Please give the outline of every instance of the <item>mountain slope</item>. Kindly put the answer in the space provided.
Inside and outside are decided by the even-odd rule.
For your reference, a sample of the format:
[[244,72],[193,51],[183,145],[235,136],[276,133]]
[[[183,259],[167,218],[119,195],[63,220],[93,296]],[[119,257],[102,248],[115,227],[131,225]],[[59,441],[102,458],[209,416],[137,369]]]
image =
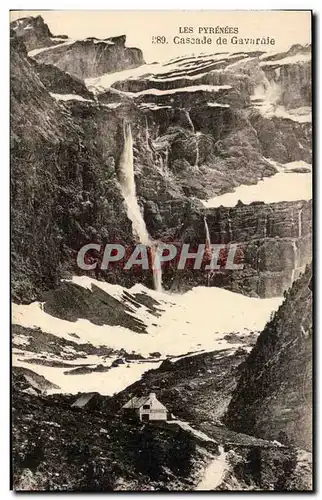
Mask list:
[[[126,49],[124,38],[76,41],[52,36],[48,27],[38,18],[26,18],[12,23],[11,68],[11,128],[13,295],[16,301],[29,301],[41,298],[43,291],[57,286],[60,278],[82,273],[76,263],[77,252],[86,243],[124,243],[130,252],[135,242],[122,198],[119,164],[123,146],[123,123],[130,122],[133,136],[133,164],[138,202],[151,238],[158,240],[197,245],[205,240],[204,215],[209,222],[212,243],[239,243],[244,257],[245,271],[231,273],[221,269],[209,280],[208,273],[186,270],[182,274],[171,268],[164,271],[164,288],[169,289],[188,289],[197,284],[219,286],[250,295],[263,297],[280,296],[311,258],[311,204],[308,198],[311,155],[310,90],[310,47],[293,46],[287,53],[271,55],[260,52],[228,54],[222,53],[179,58],[163,64],[146,65],[138,59],[136,49]],[[268,176],[281,176],[287,186],[296,175],[300,186],[298,198],[283,204],[283,192],[279,194],[282,204],[268,202],[262,207],[240,204],[224,210],[217,206],[205,209],[205,202],[242,186],[264,183]],[[137,280],[152,287],[151,274],[143,271],[134,276],[116,266],[106,271],[97,268],[88,275],[131,287]],[[90,256],[100,262],[103,248],[100,253]],[[276,250],[280,258],[273,260]],[[122,67],[115,68],[116,60]]]
[[118,71],[130,68],[134,68],[144,63],[143,55],[140,49],[125,47],[126,37],[124,34],[123,36],[108,38],[101,40],[94,38],[88,38],[84,40],[65,40],[58,44],[48,48],[37,49],[28,53],[38,61],[47,64],[52,64],[64,71],[67,71],[74,76],[81,78],[95,77],[106,73]]
[[[266,299],[252,298],[213,287],[206,288],[198,287],[183,294],[169,294],[156,292],[137,284],[130,290],[104,282],[75,276],[72,282],[64,281],[58,289],[46,293],[46,301],[42,303],[36,302],[27,305],[12,304],[12,331],[13,365],[33,370],[58,386],[58,392],[70,393],[98,391],[102,394],[113,395],[139,379],[146,371],[157,369],[163,360],[180,358],[188,353],[199,353],[206,360],[201,354],[216,351],[225,352],[226,348],[232,356],[238,347],[251,346],[271,314],[281,302],[280,298]],[[178,360],[174,366],[185,373],[186,362]],[[235,305],[234,313],[228,316],[225,311],[232,301]],[[212,307],[215,302],[219,311],[214,316]],[[160,376],[159,372],[155,372],[156,378]],[[234,361],[234,356],[227,361]],[[200,323],[200,314],[203,319]]]
[[[94,406],[81,409],[70,407],[76,398],[63,396],[41,397],[29,393],[16,383],[13,394],[13,461],[14,465],[13,486],[16,491],[165,491],[224,490],[247,491],[251,490],[300,491],[311,491],[309,473],[311,459],[303,454],[298,455],[292,449],[270,442],[230,432],[230,442],[223,446],[220,442],[179,422],[162,423],[151,426],[126,422],[121,413],[116,412],[111,398],[97,397]],[[221,474],[216,473],[220,464]]]
[[35,17],[27,17],[18,19],[10,23],[10,34],[25,44],[27,50],[31,50],[36,49],[40,47],[44,47],[54,45],[54,36],[51,32],[48,26],[40,15]]
[[129,48],[125,46],[126,38],[124,35],[116,37],[106,38],[102,40],[93,37],[82,40],[71,40],[65,35],[53,35],[41,16],[33,17],[24,17],[10,23],[11,35],[25,44],[28,52],[32,55],[40,62],[56,66],[63,71],[67,71],[71,75],[82,79],[91,76],[98,76],[108,72],[112,72],[135,67],[145,63],[140,49],[134,48]]
[[237,431],[265,438],[278,439],[279,433],[286,434],[289,441],[300,447],[310,450],[312,445],[312,292],[309,286],[312,279],[312,269],[309,265],[306,271],[285,295],[285,300],[259,337],[255,346],[244,364],[240,378],[229,405],[225,421],[228,426]]
[[[140,48],[126,48],[126,36],[73,40],[64,35],[54,36],[41,17],[19,19],[11,24],[11,131],[13,430],[14,486],[16,490],[67,491],[164,491],[225,490],[312,491],[311,414],[312,304],[311,266],[305,271],[312,258],[311,141],[311,46],[295,45],[283,53],[248,52],[203,54],[176,58],[164,63],[145,64]],[[154,286],[151,269],[123,268],[136,244],[141,241],[174,243],[179,254],[158,273],[159,288]],[[133,395],[143,395],[154,391],[170,413],[171,421],[156,425],[128,422],[121,408]],[[190,258],[183,270],[176,269],[183,243],[189,244],[191,252],[204,242],[223,245],[216,272],[205,270],[206,257],[198,270]],[[125,258],[106,269],[100,268],[108,242],[125,246]],[[100,249],[87,253],[87,260],[97,267],[87,272],[80,268],[76,259],[80,247],[94,242]],[[234,263],[242,264],[242,269],[226,269],[228,250],[238,245]],[[144,239],[134,227],[141,214]],[[136,210],[133,218],[128,197],[129,190]],[[80,398],[89,405],[72,406]]]
[[72,249],[78,249],[86,241],[91,241],[93,232],[99,230],[95,213],[90,208],[103,203],[103,199],[113,199],[113,205],[106,204],[100,214],[101,226],[107,231],[115,226],[112,214],[114,210],[119,213],[118,218],[128,235],[132,234],[123,209],[123,201],[116,181],[108,167],[102,168],[104,161],[94,145],[95,138],[86,139],[84,130],[73,119],[69,112],[55,100],[45,88],[35,69],[35,64],[27,58],[24,47],[13,38],[11,49],[11,189],[12,211],[12,250],[13,296],[18,300],[29,300],[42,290],[54,287],[61,276],[66,263],[74,265]]

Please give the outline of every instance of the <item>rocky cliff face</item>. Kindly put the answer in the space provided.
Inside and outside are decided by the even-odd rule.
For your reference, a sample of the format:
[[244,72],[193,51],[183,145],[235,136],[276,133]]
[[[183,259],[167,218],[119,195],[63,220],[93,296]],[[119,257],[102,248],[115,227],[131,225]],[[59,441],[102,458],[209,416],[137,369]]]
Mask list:
[[231,400],[225,420],[227,425],[235,430],[260,437],[282,439],[308,450],[312,448],[312,292],[311,288],[312,270],[309,265],[305,273],[292,287],[285,295],[285,300],[273,318],[267,325],[259,337],[256,344],[242,368],[241,377]]
[[131,68],[144,64],[144,60],[141,50],[134,48],[129,48],[125,46],[126,36],[120,36],[101,40],[94,38],[88,38],[84,40],[67,40],[49,48],[40,49],[30,52],[38,62],[55,65],[60,69],[69,73],[74,76],[81,78],[96,77],[104,74]]
[[[125,47],[125,37],[77,40],[53,35],[40,17],[20,19],[11,24],[11,189],[12,211],[12,294],[14,302],[42,301],[28,306],[13,304],[13,347],[14,351],[13,448],[15,489],[22,490],[197,490],[212,463],[224,459],[224,471],[211,490],[311,490],[311,453],[311,425],[311,268],[304,268],[311,261],[312,205],[309,194],[261,200],[255,196],[226,204],[211,204],[211,199],[275,179],[310,175],[311,152],[310,89],[310,47],[294,46],[286,53],[224,53],[182,57],[163,64],[145,65],[140,49]],[[87,243],[98,243],[102,249],[88,256],[100,265],[105,243],[124,243],[128,255],[137,242],[122,194],[122,158],[125,123],[133,136],[133,167],[137,201],[152,240],[173,243],[179,248],[189,242],[191,252],[206,241],[205,220],[211,243],[227,245],[219,259],[221,267],[214,272],[193,269],[193,261],[179,272],[175,261],[163,266],[163,289],[181,292],[202,285],[186,294],[166,294],[145,289],[138,282],[153,287],[151,270],[126,270],[120,265],[84,272],[76,264],[77,251]],[[170,412],[184,421],[160,425],[139,427],[124,421],[120,407],[133,395],[157,390]],[[89,408],[72,409],[73,395],[48,395],[46,391],[60,390],[77,394],[80,377],[87,390],[97,384],[104,394],[122,391],[114,397],[96,395]],[[227,246],[237,244],[236,264],[243,264],[243,270],[226,270]],[[280,299],[258,299],[284,295],[286,299],[255,342],[256,337]]]
[[216,444],[203,442],[191,436],[176,425],[157,424],[152,428],[145,426],[139,426],[123,421],[117,416],[112,419],[109,409],[110,399],[98,396],[98,403],[92,411],[86,411],[86,419],[82,410],[71,408],[73,398],[61,396],[46,398],[39,397],[33,392],[29,393],[19,390],[17,381],[15,387],[13,418],[14,440],[12,449],[14,466],[13,488],[17,491],[86,491],[105,492],[116,491],[193,490],[208,461],[215,458],[218,453]]
[[34,56],[37,61],[47,64],[52,64],[64,71],[67,71],[74,76],[82,78],[95,77],[103,74],[136,67],[144,63],[142,52],[136,48],[128,48],[125,46],[126,36],[121,36],[101,40],[93,38],[77,41],[72,41],[68,40],[50,48],[38,51]]
[[64,267],[64,261],[73,260],[71,249],[78,246],[85,235],[83,221],[87,218],[88,239],[95,230],[95,214],[92,203],[106,205],[106,199],[113,199],[113,203],[99,212],[105,216],[101,227],[108,228],[108,220],[113,221],[112,211],[117,211],[119,220],[123,219],[124,228],[128,227],[127,235],[130,235],[130,226],[123,209],[123,203],[116,182],[108,171],[99,167],[103,162],[93,144],[85,149],[84,142],[84,131],[73,120],[67,110],[60,106],[45,88],[35,71],[32,63],[25,56],[19,47],[12,46],[11,57],[11,147],[12,243],[13,296],[20,299],[35,297],[38,290],[51,288],[56,285]]
[[[242,264],[244,269],[236,270],[225,269],[225,259],[220,269],[210,276],[205,271],[198,273],[185,270],[172,276],[173,280],[189,281],[192,277],[198,283],[205,286],[210,285],[223,287],[236,292],[262,297],[268,297],[281,296],[311,261],[312,257],[312,201],[303,202],[299,201],[275,203],[267,205],[263,203],[253,203],[247,206],[240,203],[235,207],[200,210],[191,215],[188,222],[184,217],[181,236],[183,240],[191,243],[192,248],[197,248],[198,242],[205,238],[204,222],[202,214],[206,216],[212,243],[217,244],[237,244],[235,264]],[[166,220],[170,219],[170,214],[166,214]]]
[[125,69],[134,68],[144,63],[143,55],[140,49],[125,47],[126,35],[116,37],[106,38],[101,40],[93,37],[82,40],[71,40],[65,35],[53,35],[41,16],[22,18],[12,22],[10,27],[12,36],[24,43],[30,55],[33,55],[38,62],[53,65],[62,70],[78,78],[84,78],[101,75],[105,73],[119,71]]
[[310,106],[312,97],[311,92],[311,55],[309,46],[304,46],[294,45],[288,52],[284,54],[284,64],[280,66],[279,62],[281,54],[277,55],[275,54],[268,57],[263,62],[261,67],[265,74],[269,83],[268,88],[274,89],[274,97],[277,105],[283,105],[287,109]]
[[36,49],[40,47],[45,47],[54,45],[54,36],[51,32],[47,24],[46,25],[41,15],[36,17],[29,17],[17,19],[16,21],[11,22],[10,27],[11,35],[23,42],[28,50],[32,50]]
[[16,491],[89,491],[93,492],[126,491],[194,491],[200,487],[209,467],[224,455],[225,466],[220,477],[210,478],[208,489],[248,491],[255,490],[286,491],[311,491],[311,459],[308,453],[304,457],[291,448],[260,439],[235,433],[219,426],[215,440],[190,426],[184,428],[177,422],[156,424],[149,426],[126,421],[113,399],[95,394],[90,405],[83,409],[71,407],[76,397],[57,395],[46,398],[38,394],[36,380],[20,370],[14,374],[12,457],[14,466],[13,486]]
[[[123,203],[118,178],[118,164],[123,145],[123,122],[131,122],[134,145],[134,168],[138,199],[151,237],[162,240],[197,243],[204,243],[203,216],[207,216],[212,242],[241,242],[246,268],[243,274],[216,273],[211,284],[262,296],[281,294],[294,277],[294,269],[301,269],[310,259],[310,204],[303,201],[261,206],[240,206],[230,209],[204,209],[200,201],[232,190],[242,184],[253,184],[277,172],[273,162],[311,161],[311,124],[305,111],[309,93],[308,84],[309,48],[293,47],[289,53],[271,56],[258,52],[181,58],[164,65],[141,65],[129,80],[128,70],[144,62],[140,50],[125,48],[125,37],[101,40],[89,39],[77,42],[53,36],[41,19],[29,18],[12,23],[11,73],[12,77],[11,129],[13,237],[13,294],[16,300],[31,300],[38,297],[42,290],[54,287],[61,276],[79,272],[75,260],[79,248],[87,242],[103,243],[118,241],[131,246],[135,243]],[[180,279],[182,288],[207,281],[205,273],[175,277],[171,270],[164,273],[164,288],[176,287]],[[139,279],[148,284],[151,279],[146,273],[135,277],[113,271],[95,273],[103,279],[128,285]],[[278,99],[271,93],[274,78],[278,78]],[[296,89],[292,103],[285,102],[291,86]],[[294,67],[299,67],[303,73],[300,85]],[[301,236],[298,232],[299,213],[303,219]],[[279,68],[283,77],[276,77]]]

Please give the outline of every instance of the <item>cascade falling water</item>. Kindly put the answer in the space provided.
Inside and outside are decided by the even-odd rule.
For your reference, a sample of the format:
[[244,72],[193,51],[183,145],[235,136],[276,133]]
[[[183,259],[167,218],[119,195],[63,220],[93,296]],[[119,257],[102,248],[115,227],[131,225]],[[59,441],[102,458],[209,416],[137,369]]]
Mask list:
[[163,160],[161,155],[160,153],[159,160],[159,167],[162,174],[164,173],[164,169]]
[[264,221],[263,232],[263,236],[265,240],[267,236],[267,221],[268,223],[267,215],[265,215]]
[[196,148],[196,152],[195,165],[193,166],[198,167],[199,161],[199,141],[198,137],[200,134],[200,132],[198,132],[196,133],[195,134]]
[[[211,250],[211,242],[209,229],[206,216],[204,216],[204,222],[206,237],[206,244],[205,249],[207,253],[207,250],[210,254]],[[212,275],[213,271],[212,273],[211,269],[208,273],[207,278],[207,284],[209,288],[210,283],[210,279]]]
[[[300,264],[299,259],[299,250],[297,245],[296,240],[293,240],[292,245],[293,249],[294,261],[294,267],[292,271],[291,282],[293,283],[295,279],[295,273],[300,266],[298,265]],[[302,213],[303,207],[299,210],[298,215],[298,237],[300,238],[302,235]]]
[[294,259],[294,265],[292,269],[291,282],[292,283],[294,282],[295,278],[295,273],[298,267],[298,249],[296,244],[296,240],[293,240],[292,243]]
[[230,215],[228,215],[228,225],[229,241],[232,242],[233,240],[233,234],[232,230],[231,219]]
[[204,223],[206,235],[206,248],[209,249],[211,248],[211,244],[210,235],[209,229],[206,216],[204,216]]
[[153,252],[154,256],[153,263],[154,261],[153,270],[153,279],[154,289],[158,292],[162,292],[162,271],[160,259],[160,254],[157,247],[153,247]]
[[301,208],[298,213],[298,237],[301,237],[302,235],[302,212],[303,208]]
[[195,135],[196,147],[196,155],[195,162],[194,166],[197,167],[198,167],[199,159],[199,148],[198,137],[199,136]]
[[165,168],[168,168],[169,158],[169,150],[170,149],[166,148],[165,153]]
[[162,271],[160,263],[160,257],[157,251],[157,245],[151,238],[149,234],[137,200],[134,172],[133,153],[133,141],[130,123],[124,123],[123,129],[124,137],[124,145],[119,164],[119,176],[123,197],[126,205],[128,218],[131,220],[133,233],[141,244],[151,247],[154,259],[153,260],[153,276],[154,288],[159,291],[162,291]]
[[195,128],[191,118],[190,115],[189,110],[186,110],[185,108],[184,112],[188,122],[191,127],[192,132],[194,135],[195,142],[196,154],[194,166],[197,167],[198,167],[199,159],[199,147],[198,136],[199,134],[195,132]]
[[189,111],[185,109],[184,112],[185,115],[189,123],[189,124],[191,127],[193,134],[195,134],[195,130],[194,125],[191,119]]
[[263,78],[261,83],[255,87],[254,92],[253,98],[260,100],[259,105],[264,107],[265,110],[272,109],[276,108],[276,107],[279,102],[281,94],[281,85],[273,80],[268,80],[264,72],[262,74]]
[[124,132],[124,145],[119,164],[120,180],[123,195],[127,209],[128,218],[132,221],[132,226],[134,235],[139,241],[141,243],[145,245],[150,245],[151,240],[147,230],[145,222],[140,210],[136,195],[136,188],[134,175],[133,158],[133,142],[131,128],[129,123],[124,124],[123,130]]

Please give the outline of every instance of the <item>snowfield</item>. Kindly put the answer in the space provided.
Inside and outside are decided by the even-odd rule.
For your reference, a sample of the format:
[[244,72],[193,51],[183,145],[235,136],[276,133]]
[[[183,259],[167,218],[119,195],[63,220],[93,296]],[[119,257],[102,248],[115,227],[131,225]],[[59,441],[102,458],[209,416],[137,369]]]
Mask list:
[[[28,56],[31,57],[33,57],[42,52],[50,50],[55,50],[55,49],[74,44],[76,41],[77,40],[68,39],[70,40],[61,39],[64,40],[62,43],[54,45],[44,47],[35,49],[28,52]],[[53,40],[56,38],[52,38]]]
[[[94,284],[117,301],[117,305],[111,300],[112,306],[102,302],[105,325],[98,325],[84,318],[89,317],[80,309],[76,321],[69,321],[52,315],[45,311],[44,303],[12,304],[12,324],[31,329],[27,331],[17,328],[14,336],[13,365],[31,369],[58,386],[60,391],[72,393],[97,391],[108,396],[119,392],[140,378],[146,371],[158,367],[167,357],[174,362],[182,357],[202,352],[223,351],[223,356],[228,356],[240,347],[250,350],[251,336],[262,331],[273,312],[281,305],[283,298],[252,298],[216,287],[197,287],[185,293],[174,294],[151,290],[138,283],[130,289],[82,276],[66,280],[91,291]],[[281,90],[279,82],[280,66],[310,61],[310,54],[299,54],[270,61],[271,53],[228,52],[177,57],[165,63],[144,64],[138,67],[86,79],[84,84],[95,94],[94,101],[75,94],[49,93],[58,102],[79,101],[89,103],[97,103],[118,113],[124,102],[132,100],[142,108],[155,111],[172,108],[177,100],[184,101],[190,93],[203,92],[201,101],[210,109],[227,108],[235,105],[209,101],[221,101],[220,96],[230,92],[235,84],[230,75],[231,69],[245,77],[252,68],[255,58],[263,69],[266,65],[277,77],[271,81],[262,76],[251,88],[252,107],[268,119],[281,118],[303,123],[311,120],[308,108],[286,109],[280,105]],[[245,205],[254,202],[274,203],[282,201],[308,200],[312,198],[312,178],[309,165],[299,162],[283,165],[273,162],[278,171],[274,176],[264,178],[254,185],[241,185],[233,192],[202,201],[205,207],[234,207],[240,199]],[[122,191],[127,207],[127,214],[140,241],[149,243],[150,239],[136,199],[133,160],[133,147],[131,136],[126,150],[125,145],[121,165],[127,182]],[[43,51],[47,55],[63,52],[78,40],[53,37],[51,41],[59,44],[30,51],[28,55],[36,58]],[[118,102],[99,103],[96,96],[109,90],[110,94],[118,94]],[[136,91],[119,90],[112,87],[114,83],[129,80],[129,84],[122,88]],[[113,45],[112,41],[89,39],[90,43]],[[111,319],[113,306],[121,312],[115,320]],[[198,139],[201,132],[196,131],[197,169],[199,156]],[[210,469],[210,477],[202,485],[217,481]],[[233,343],[225,337],[234,332]],[[224,78],[218,78],[218,70],[223,74]],[[194,130],[189,113],[185,112]],[[130,85],[136,79],[139,85]],[[299,234],[302,222],[299,216]],[[227,82],[232,85],[216,85]]]
[[279,172],[270,177],[266,177],[256,184],[250,185],[240,185],[234,192],[221,195],[202,202],[206,208],[222,206],[229,207],[236,206],[239,200],[245,204],[249,204],[255,201],[267,203],[275,203],[283,201],[287,201],[308,200],[312,199],[312,176],[311,172],[307,173],[300,173],[289,171],[295,168],[304,168],[311,169],[312,166],[302,161],[281,165],[278,168]]
[[74,100],[88,102],[95,102],[93,101],[85,98],[76,94],[62,94],[52,93],[50,92],[51,97],[52,97],[56,100],[60,101],[61,100],[65,101]]
[[[117,366],[112,366],[112,362],[119,357],[115,354],[108,357],[91,356],[69,359],[66,346],[60,357],[49,354],[28,352],[28,337],[18,336],[17,348],[13,349],[13,366],[22,366],[34,371],[60,387],[51,391],[71,393],[96,391],[106,395],[112,395],[122,390],[139,379],[148,370],[158,368],[163,359],[169,357],[176,361],[176,356],[189,355],[193,352],[214,351],[229,349],[233,352],[242,345],[242,341],[234,344],[227,342],[223,337],[228,333],[234,332],[238,334],[253,335],[263,329],[270,316],[281,304],[282,298],[261,299],[248,297],[218,288],[197,287],[186,293],[178,295],[151,290],[138,283],[128,291],[121,286],[99,281],[84,276],[72,278],[72,282],[88,289],[94,284],[120,301],[130,305],[123,296],[124,290],[131,294],[141,293],[146,294],[158,302],[157,311],[161,313],[159,317],[152,314],[150,310],[143,305],[137,309],[133,308],[132,315],[144,322],[147,328],[147,334],[140,334],[120,326],[96,325],[87,320],[82,319],[72,322],[52,316],[44,311],[42,303],[36,302],[26,305],[12,304],[12,323],[34,329],[39,328],[43,331],[79,344],[86,343],[96,346],[104,346],[118,350],[124,349],[129,353],[141,354],[145,359],[131,360]],[[99,364],[105,370],[88,373],[67,374],[72,370],[81,365],[89,365],[95,369]],[[46,366],[54,361],[63,361],[67,366]],[[160,353],[159,359],[151,359],[151,353]],[[45,356],[46,363],[41,362]]]
[[161,96],[166,95],[170,95],[178,93],[197,92],[201,91],[208,92],[218,92],[221,90],[227,90],[232,87],[229,85],[220,85],[222,86],[214,85],[203,85],[202,84],[198,85],[185,87],[180,87],[172,89],[165,90],[161,90],[153,88],[149,88],[149,89],[137,92],[127,92],[125,94],[135,98],[144,95],[157,95]]
[[310,52],[305,54],[296,54],[292,56],[288,56],[277,60],[268,61],[264,61],[260,62],[260,66],[273,66],[278,65],[276,66],[292,64],[297,64],[301,62],[308,62],[311,60],[311,56]]
[[231,106],[228,104],[224,104],[211,102],[207,102],[207,106],[210,107],[215,107],[228,108]]
[[[85,319],[79,319],[75,322],[60,319],[52,316],[45,312],[41,303],[37,302],[27,305],[12,304],[13,323],[30,328],[39,328],[56,336],[71,340],[71,334],[76,334],[79,338],[72,339],[77,343],[84,343],[88,342],[96,346],[105,346],[118,350],[123,348],[128,352],[139,353],[148,358],[151,352],[159,352],[164,356],[176,356],[194,351],[210,351],[232,346],[222,338],[225,334],[233,332],[244,334],[262,331],[272,311],[275,311],[282,302],[282,298],[274,298],[262,299],[248,297],[222,289],[213,287],[197,287],[184,294],[178,295],[155,292],[146,288],[142,285],[136,285],[128,291],[134,293],[142,292],[146,293],[159,301],[162,314],[158,318],[148,312],[143,305],[134,316],[144,321],[147,327],[147,334],[140,334],[119,326],[98,326]],[[90,280],[103,289],[107,285],[109,289],[114,286],[94,280]],[[116,284],[117,288],[114,295],[116,299],[120,288]],[[84,281],[88,287],[88,277]]]
[[[246,53],[227,53],[223,52],[218,54],[204,54],[189,56],[184,56],[167,61],[169,62],[145,64],[135,68],[112,73],[108,73],[98,77],[85,79],[85,83],[89,90],[97,94],[104,92],[111,87],[114,83],[130,79],[145,78],[150,82],[152,88],[154,82],[165,81],[172,82],[170,81],[190,80],[192,81],[212,72],[211,68],[216,62],[229,61],[229,66],[235,64],[235,59],[242,58],[243,62],[252,58]],[[197,68],[198,72],[194,74]]]
[[[122,364],[107,371],[103,372],[95,372],[83,374],[68,374],[72,369],[57,367],[45,366],[35,363],[30,363],[24,362],[23,356],[13,352],[13,366],[28,368],[41,375],[51,382],[57,385],[61,389],[49,389],[46,394],[61,393],[77,394],[79,392],[98,392],[103,395],[111,396],[121,391],[136,381],[140,379],[145,372],[151,369],[155,369],[159,367],[162,362],[134,362]],[[111,363],[106,363],[107,368]]]
[[123,81],[128,79],[140,77],[152,73],[158,72],[158,70],[162,71],[162,66],[158,63],[153,64],[145,64],[133,69],[118,71],[119,72],[109,73],[105,74],[99,77],[90,78],[84,79],[85,83],[89,90],[98,93],[103,92],[111,87],[115,82],[119,81]]

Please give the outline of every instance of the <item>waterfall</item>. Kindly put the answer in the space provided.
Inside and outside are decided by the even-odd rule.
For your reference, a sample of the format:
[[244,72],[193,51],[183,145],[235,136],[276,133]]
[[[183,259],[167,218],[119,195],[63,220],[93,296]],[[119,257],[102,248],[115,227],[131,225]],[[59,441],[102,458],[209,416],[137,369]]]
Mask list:
[[198,131],[196,134],[195,129],[195,128],[190,116],[190,114],[188,110],[184,109],[184,112],[189,124],[191,127],[192,132],[194,135],[196,151],[196,154],[194,166],[197,167],[198,167],[199,159],[199,150],[198,135]]
[[229,241],[232,242],[233,240],[233,235],[231,223],[231,218],[229,214],[228,217],[228,225]]
[[149,245],[151,240],[147,230],[145,222],[140,210],[136,195],[136,188],[134,175],[133,158],[133,142],[130,124],[124,124],[124,147],[120,159],[119,167],[120,175],[120,181],[123,195],[127,209],[127,216],[132,222],[132,226],[134,235],[139,241],[141,243],[145,245]]
[[204,216],[204,221],[206,236],[206,249],[210,249],[211,247],[211,242],[209,229],[207,221],[206,216]]
[[155,246],[154,245],[152,252],[154,254],[153,263],[153,279],[154,289],[158,292],[162,292],[162,271],[160,259],[160,254],[157,247]]
[[196,132],[195,134],[196,148],[196,152],[195,165],[193,166],[198,167],[199,161],[199,141],[198,137],[202,134],[200,132]]
[[269,80],[263,71],[263,79],[261,83],[254,88],[254,93],[252,97],[260,101],[258,104],[259,107],[263,106],[262,111],[265,113],[272,111],[276,108],[280,101],[281,93],[281,87],[280,83],[273,80]]
[[303,207],[299,210],[298,215],[298,237],[301,237],[302,235],[302,213]]
[[198,167],[199,159],[199,149],[198,136],[196,133],[195,137],[196,145],[196,153],[195,162],[194,166],[197,167]]
[[[204,216],[204,222],[206,237],[206,244],[205,249],[206,253],[207,251],[211,252],[211,242],[209,229],[207,221],[206,216]],[[207,278],[207,285],[209,288],[210,284],[210,279],[212,275],[212,271],[208,271]]]
[[294,282],[295,278],[295,273],[298,267],[298,249],[296,244],[296,240],[294,240],[293,239],[292,244],[294,259],[294,264],[292,270],[291,280],[291,284]]
[[264,234],[264,239],[266,239],[267,235],[267,224],[268,220],[267,215],[265,215],[264,222],[263,232]]
[[169,172],[168,165],[168,149],[165,149],[165,151],[159,153],[156,159],[158,163],[157,168],[158,171],[162,176],[164,180],[168,180],[171,179],[172,181],[170,170]]
[[168,168],[169,151],[169,150],[170,149],[166,148],[165,153],[165,167]]
[[264,92],[265,100],[269,101],[272,105],[276,104],[279,99],[280,95],[280,87],[277,83],[272,80],[268,80],[268,79],[265,75],[263,84],[264,88]]
[[295,280],[295,270],[293,267],[291,277],[291,286]]
[[164,174],[164,170],[163,161],[161,154],[159,156],[159,165],[160,171],[163,175]]
[[190,114],[188,110],[184,109],[184,113],[189,123],[189,124],[191,127],[193,134],[195,134],[195,130],[194,125],[191,119]]
[[152,264],[153,268],[153,280],[155,289],[162,292],[162,271],[160,263],[160,256],[157,251],[156,243],[151,238],[149,234],[137,200],[134,172],[133,153],[133,141],[130,123],[124,123],[124,145],[119,164],[119,175],[122,193],[126,205],[128,218],[132,221],[132,230],[134,235],[141,244],[149,246],[152,250],[153,260]]

